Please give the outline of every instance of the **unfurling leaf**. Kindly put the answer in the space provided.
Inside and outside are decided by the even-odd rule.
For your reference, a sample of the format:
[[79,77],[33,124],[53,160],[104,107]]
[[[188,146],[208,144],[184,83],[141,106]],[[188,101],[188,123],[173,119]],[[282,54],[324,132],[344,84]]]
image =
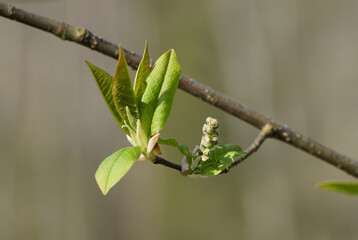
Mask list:
[[[90,69],[96,81],[98,87],[110,111],[118,123],[121,127],[123,126],[124,122],[122,118],[118,113],[113,100],[112,91],[112,87],[113,77],[109,74],[100,68],[92,64],[88,61],[85,61]],[[128,134],[128,130],[124,128],[123,130]]]
[[358,196],[358,182],[325,182],[317,185],[317,187],[323,189],[341,193],[346,194]]
[[146,79],[150,72],[150,60],[148,52],[148,43],[146,40],[145,44],[145,48],[143,56],[137,70],[135,78],[134,88],[134,92],[136,100],[137,106],[139,106],[141,100],[147,85],[146,80]]
[[138,112],[133,89],[126,61],[121,45],[119,45],[119,56],[115,74],[113,79],[112,88],[112,93],[115,105],[118,112],[124,121],[128,121],[128,117],[126,111],[126,107],[128,107],[132,116],[136,119],[138,119]]
[[157,143],[160,144],[171,146],[177,148],[186,158],[189,163],[191,163],[191,159],[192,157],[187,146],[183,144],[179,144],[176,140],[172,138],[166,139],[159,138]]
[[146,89],[142,97],[139,107],[139,111],[141,115],[143,130],[150,136],[151,136],[158,132],[163,128],[168,117],[173,103],[174,97],[180,78],[180,68],[174,50],[170,50],[163,54],[156,62],[146,81],[147,85]]
[[141,149],[140,145],[135,147],[129,147],[121,149],[108,157],[101,163],[95,175],[97,183],[104,195],[106,195],[111,188],[126,174],[133,164],[139,157],[141,153]]
[[196,174],[208,176],[212,176],[216,175],[220,173],[231,163],[235,161],[238,157],[246,155],[244,151],[242,151],[241,147],[237,145],[233,145],[229,144],[230,145],[222,145],[217,147],[210,152],[208,160],[200,164],[200,168],[196,170],[194,170],[194,174]]

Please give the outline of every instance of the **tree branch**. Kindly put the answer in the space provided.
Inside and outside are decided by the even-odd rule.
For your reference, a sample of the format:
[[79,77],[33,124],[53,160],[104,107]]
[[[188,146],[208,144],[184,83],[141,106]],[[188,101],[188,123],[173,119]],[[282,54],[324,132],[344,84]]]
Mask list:
[[[212,89],[205,85],[196,81],[188,76],[182,75],[179,84],[179,88],[194,96],[199,98],[208,103],[221,109],[261,130],[268,124],[272,127],[272,133],[269,137],[280,140],[304,151],[344,171],[353,176],[358,178],[358,163],[349,157],[342,155],[312,139],[292,129],[287,126],[277,122],[268,117],[258,113],[252,109],[221,93]],[[97,36],[86,29],[81,27],[76,27],[47,18],[33,14],[4,3],[0,3],[0,15],[7,18],[17,21],[53,34],[61,39],[71,41],[82,45],[116,59],[118,58],[118,46]],[[125,49],[123,49],[129,66],[136,70],[141,59],[141,56]]]

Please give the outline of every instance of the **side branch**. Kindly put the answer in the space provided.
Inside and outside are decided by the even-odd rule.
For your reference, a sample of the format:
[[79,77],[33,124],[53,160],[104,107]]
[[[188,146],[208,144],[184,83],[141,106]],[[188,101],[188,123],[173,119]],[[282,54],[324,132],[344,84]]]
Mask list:
[[[198,82],[188,76],[182,75],[179,84],[179,88],[194,96],[199,98],[206,102],[223,110],[240,119],[261,130],[269,123],[273,129],[273,133],[270,137],[280,140],[304,151],[344,171],[353,176],[358,178],[358,163],[346,156],[342,155],[310,138],[280,123],[274,121],[270,118],[261,114],[229,97]],[[118,58],[118,46],[92,33],[87,29],[80,27],[76,27],[47,18],[33,14],[4,3],[0,3],[0,15],[7,18],[17,21],[53,34],[63,40],[67,40],[77,43],[116,59]],[[123,49],[128,65],[135,69],[137,68],[141,59],[141,55]]]
[[182,165],[176,164],[165,159],[158,156],[157,156],[156,160],[152,163],[157,164],[158,164],[174,169],[179,171],[180,173],[182,169],[181,166]]

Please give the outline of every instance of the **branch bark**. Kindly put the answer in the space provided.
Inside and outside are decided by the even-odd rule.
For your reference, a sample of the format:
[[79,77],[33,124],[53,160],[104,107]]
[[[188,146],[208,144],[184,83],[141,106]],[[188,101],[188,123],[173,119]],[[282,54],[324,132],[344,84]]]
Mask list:
[[[179,88],[194,96],[199,98],[208,103],[219,108],[236,117],[261,130],[269,124],[272,128],[272,133],[269,137],[277,139],[308,153],[336,167],[357,178],[358,178],[358,162],[333,150],[293,129],[285,125],[275,121],[268,117],[258,113],[252,109],[221,93],[185,75],[182,75],[179,84]],[[74,42],[99,52],[116,59],[118,58],[118,46],[92,33],[88,30],[82,27],[75,27],[68,24],[59,22],[45,17],[39,16],[0,2],[0,15],[7,18],[17,21],[53,34],[61,39]],[[135,69],[137,68],[141,59],[141,55],[123,49],[128,65]]]

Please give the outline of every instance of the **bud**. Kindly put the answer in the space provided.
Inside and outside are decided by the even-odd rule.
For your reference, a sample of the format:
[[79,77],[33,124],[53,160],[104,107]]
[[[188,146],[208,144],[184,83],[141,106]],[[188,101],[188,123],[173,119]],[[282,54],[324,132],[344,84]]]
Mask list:
[[212,129],[209,125],[205,124],[204,123],[203,130],[203,134],[207,134],[211,133]]
[[208,156],[204,155],[203,155],[201,159],[204,163],[206,161],[210,158]]
[[157,133],[151,137],[148,143],[147,149],[147,153],[153,152],[152,151],[156,144],[159,138],[160,134],[159,132]]
[[209,159],[209,155],[212,150],[217,146],[218,142],[218,132],[217,130],[219,125],[217,120],[211,117],[206,118],[206,122],[203,127],[203,135],[201,141],[200,148],[202,152],[202,161],[205,161]]
[[215,129],[217,129],[219,127],[218,122],[217,120],[211,117],[209,117],[206,119],[206,123],[211,126]]
[[210,146],[211,140],[209,136],[207,135],[205,135],[202,137],[201,144],[204,148],[208,148]]
[[205,150],[204,148],[203,154],[204,156],[208,156],[210,152],[211,149],[206,148]]

